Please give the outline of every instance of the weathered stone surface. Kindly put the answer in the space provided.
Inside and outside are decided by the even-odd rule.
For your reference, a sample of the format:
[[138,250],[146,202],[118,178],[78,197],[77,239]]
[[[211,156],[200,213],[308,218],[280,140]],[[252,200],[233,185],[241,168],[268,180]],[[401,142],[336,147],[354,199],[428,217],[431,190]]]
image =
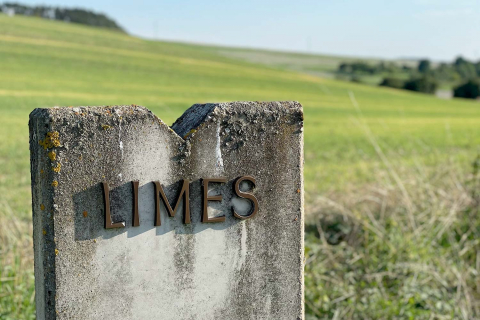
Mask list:
[[[295,102],[234,102],[218,104],[194,105],[170,128],[144,107],[135,106],[93,107],[37,109],[30,114],[30,129],[37,319],[284,319],[303,319],[303,115],[301,105]],[[155,209],[153,181],[160,181],[170,202],[174,204],[182,179],[190,179],[190,203],[192,224],[183,224],[184,211],[182,205],[174,217],[168,217],[162,204],[161,226],[154,227]],[[238,176],[254,176],[257,186],[245,185],[258,198],[259,212],[254,218],[243,220],[232,217],[232,206],[241,214],[247,214],[252,204],[234,195],[232,185]],[[209,217],[226,215],[226,222],[201,223],[202,201],[201,178],[226,177],[226,184],[210,184],[211,194],[221,193],[223,202],[209,202]],[[101,184],[104,180],[110,184],[112,222],[125,221],[126,228],[104,229],[104,203]],[[140,227],[132,227],[132,187],[130,181],[140,181],[139,194]]]

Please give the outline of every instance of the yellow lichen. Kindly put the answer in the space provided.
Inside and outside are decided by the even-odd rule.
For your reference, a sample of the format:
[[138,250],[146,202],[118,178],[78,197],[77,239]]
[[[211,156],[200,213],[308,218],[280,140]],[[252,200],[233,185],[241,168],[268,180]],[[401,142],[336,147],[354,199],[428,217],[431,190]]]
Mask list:
[[48,132],[44,140],[40,140],[39,143],[40,145],[44,147],[44,149],[49,149],[54,147],[58,147],[60,146],[59,133],[56,131],[52,131],[54,132]]
[[57,187],[58,185],[58,181],[54,180],[56,181],[53,181],[51,185],[54,187]]
[[196,129],[192,129],[182,138],[185,139],[189,136],[197,131]]
[[43,212],[45,210],[45,206],[42,204],[41,203],[40,208]]
[[55,249],[55,255],[58,255],[59,254],[59,250],[57,249]]
[[46,235],[46,230],[44,228],[42,231],[43,235]]
[[61,170],[61,163],[56,163],[58,164],[54,167],[52,167],[52,170],[57,173],[59,173]]
[[103,123],[102,128],[105,130],[107,130],[111,128],[111,126],[104,124]]
[[83,215],[85,218],[88,216],[88,212],[86,211],[85,212],[84,210]]
[[51,151],[48,153],[48,157],[49,157],[51,161],[55,161],[56,159],[56,155],[55,151]]
[[42,170],[41,168],[40,173],[43,174],[44,172],[43,168]]

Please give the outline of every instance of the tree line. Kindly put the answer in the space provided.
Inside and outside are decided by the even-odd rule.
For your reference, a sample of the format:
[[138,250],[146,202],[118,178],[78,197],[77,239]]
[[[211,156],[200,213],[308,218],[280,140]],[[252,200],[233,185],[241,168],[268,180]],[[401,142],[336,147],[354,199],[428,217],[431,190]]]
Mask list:
[[87,10],[75,8],[68,9],[68,8],[53,7],[47,6],[28,6],[17,3],[7,3],[0,4],[1,11],[10,15],[17,15],[34,16],[49,19],[76,23],[98,27],[102,27],[119,31],[126,32],[114,20],[101,13],[97,13]]
[[382,78],[378,85],[383,86],[420,92],[431,94],[435,93],[440,85],[453,88],[453,96],[474,99],[480,98],[480,61],[474,62],[468,60],[462,57],[458,57],[451,63],[433,63],[427,59],[420,60],[416,66],[407,65],[396,62],[386,62],[370,63],[362,61],[346,62],[339,65],[337,72],[338,75],[349,76],[351,81],[361,82],[362,77],[376,76]]

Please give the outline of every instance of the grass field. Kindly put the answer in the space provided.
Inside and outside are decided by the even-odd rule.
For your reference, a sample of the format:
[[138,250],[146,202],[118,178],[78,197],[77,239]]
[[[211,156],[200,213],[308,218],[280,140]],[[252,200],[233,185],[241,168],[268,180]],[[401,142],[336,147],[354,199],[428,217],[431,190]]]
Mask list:
[[[466,179],[473,169],[471,164],[480,152],[480,104],[472,101],[442,100],[420,94],[337,81],[281,69],[281,65],[269,66],[256,60],[257,64],[241,59],[242,50],[148,41],[128,36],[128,35],[82,26],[24,17],[11,18],[0,14],[0,319],[34,319],[33,261],[27,116],[35,107],[134,104],[148,107],[166,123],[171,123],[193,103],[231,101],[231,100],[297,100],[305,107],[305,186],[309,213],[315,221],[321,204],[330,204],[324,209],[357,222],[346,225],[362,231],[354,246],[343,244],[329,247],[320,227],[307,234],[307,252],[313,252],[307,262],[307,314],[312,318],[354,317],[354,314],[363,314],[360,319],[413,315],[427,318],[443,314],[444,306],[436,302],[448,303],[448,314],[471,319],[479,305],[473,302],[468,305],[457,302],[473,295],[462,293],[465,287],[476,291],[477,275],[470,275],[469,263],[475,260],[479,245],[473,231],[465,239],[456,235],[460,229],[476,227],[476,220],[464,225],[465,219],[452,220],[441,233],[432,237],[426,225],[446,223],[443,215],[471,213],[473,197]],[[369,268],[382,265],[378,260],[381,253],[391,262],[427,264],[440,253],[453,259],[436,263],[451,263],[458,274],[469,274],[470,279],[459,287],[444,278],[446,299],[441,288],[444,284],[430,286],[426,279],[422,285],[429,288],[440,286],[440,294],[428,292],[431,303],[417,304],[417,297],[397,290],[401,284],[393,283],[391,288],[371,294],[382,298],[380,300],[362,301],[353,299],[378,286],[379,277],[368,278],[371,274],[378,274]],[[362,263],[365,280],[336,284],[332,290],[325,278],[338,270],[337,281],[346,281],[348,271],[339,268],[363,260],[358,256],[367,252],[374,260]],[[361,198],[372,190],[372,186],[384,186],[377,199],[389,199],[379,209],[377,207],[358,207],[359,203],[349,200]],[[452,235],[448,248],[439,249],[444,234]],[[399,272],[396,277],[421,278],[419,273]],[[368,313],[370,304],[392,313]],[[392,218],[385,217],[385,208],[391,208]],[[396,247],[404,251],[395,255],[390,250]],[[385,241],[385,235],[389,234],[397,240]],[[434,249],[420,251],[418,244]],[[372,220],[363,210],[372,210]],[[408,307],[406,312],[400,305],[403,300]],[[459,197],[447,202],[453,194]],[[360,223],[367,216],[368,224]]]

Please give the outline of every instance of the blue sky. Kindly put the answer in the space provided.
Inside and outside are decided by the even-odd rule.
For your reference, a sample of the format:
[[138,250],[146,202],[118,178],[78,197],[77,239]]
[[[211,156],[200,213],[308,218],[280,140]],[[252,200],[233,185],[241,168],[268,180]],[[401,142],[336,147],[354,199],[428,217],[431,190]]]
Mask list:
[[231,1],[209,0],[194,1],[188,0],[151,0],[141,1],[107,0],[41,0],[18,0],[23,3],[57,5],[68,7],[80,7],[106,13],[126,28],[129,33],[143,37],[190,42],[317,53],[384,58],[427,57],[437,60],[450,60],[459,55],[480,61],[480,0],[382,0],[296,0]]

